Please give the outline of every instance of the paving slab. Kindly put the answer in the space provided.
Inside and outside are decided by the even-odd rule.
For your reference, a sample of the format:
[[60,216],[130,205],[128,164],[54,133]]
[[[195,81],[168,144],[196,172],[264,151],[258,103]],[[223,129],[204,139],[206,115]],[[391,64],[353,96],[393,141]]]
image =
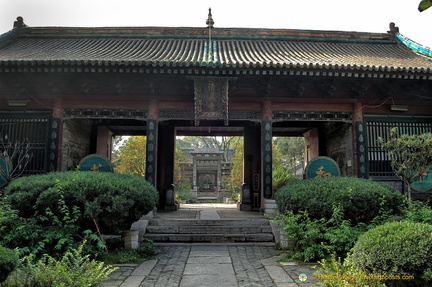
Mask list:
[[[193,287],[197,286],[234,287],[290,287],[295,286],[306,287],[319,286],[318,281],[311,278],[314,271],[311,265],[298,265],[294,263],[284,263],[278,262],[283,256],[279,255],[280,251],[274,249],[274,242],[266,243],[249,242],[245,243],[169,243],[156,244],[162,251],[155,259],[139,265],[125,265],[111,275],[109,279],[104,282],[104,287]],[[245,220],[259,220],[263,217],[258,212],[238,212],[235,205],[211,203],[212,204],[182,204],[180,210],[175,212],[162,212],[156,215],[162,219],[176,217],[180,225],[185,224],[179,220],[196,219],[220,221],[220,219]],[[301,282],[298,277],[302,273],[306,273],[309,279],[305,282]]]
[[225,287],[229,287],[238,286],[237,279],[233,274],[227,275],[224,274],[220,275],[202,275],[184,275],[180,284],[180,287],[199,287],[210,286]]

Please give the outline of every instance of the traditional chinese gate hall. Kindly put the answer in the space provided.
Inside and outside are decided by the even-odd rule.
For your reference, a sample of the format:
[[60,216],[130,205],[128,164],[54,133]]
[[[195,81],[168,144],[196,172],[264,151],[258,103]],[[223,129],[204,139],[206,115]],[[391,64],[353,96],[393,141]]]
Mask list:
[[389,127],[396,126],[409,133],[431,132],[432,106],[432,61],[403,45],[396,30],[386,33],[374,33],[277,29],[148,27],[106,28],[28,27],[13,30],[0,36],[0,111],[1,133],[13,140],[27,139],[35,145],[35,156],[26,173],[33,174],[57,171],[74,170],[83,157],[95,153],[110,157],[112,135],[147,135],[147,180],[155,185],[160,193],[160,208],[167,206],[166,190],[173,181],[175,136],[198,135],[235,135],[244,137],[244,182],[248,187],[242,196],[242,210],[265,208],[266,199],[272,198],[271,177],[271,140],[273,136],[302,136],[306,138],[307,160],[326,155],[337,162],[343,175],[395,181],[388,160],[375,141],[378,137],[385,136]]

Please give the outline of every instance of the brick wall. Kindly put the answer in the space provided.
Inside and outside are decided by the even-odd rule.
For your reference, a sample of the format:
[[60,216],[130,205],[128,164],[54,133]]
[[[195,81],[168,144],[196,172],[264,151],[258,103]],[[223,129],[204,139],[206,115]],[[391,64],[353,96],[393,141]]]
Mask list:
[[64,122],[63,127],[62,165],[61,168],[62,171],[75,170],[82,158],[88,155],[90,150],[91,131],[92,125],[92,120],[77,119],[73,120],[68,120]]
[[336,161],[339,166],[342,176],[353,176],[353,146],[352,125],[345,123],[329,123],[325,125],[325,134],[327,146],[327,153],[329,157]]

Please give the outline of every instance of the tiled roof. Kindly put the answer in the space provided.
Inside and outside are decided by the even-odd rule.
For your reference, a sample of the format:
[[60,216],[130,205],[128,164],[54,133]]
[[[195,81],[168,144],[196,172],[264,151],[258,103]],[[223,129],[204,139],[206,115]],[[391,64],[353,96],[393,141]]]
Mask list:
[[24,28],[13,36],[3,37],[4,41],[0,41],[0,67],[47,66],[77,66],[110,67],[114,66],[137,67],[185,67],[239,69],[271,69],[282,70],[301,68],[312,70],[346,70],[354,72],[407,73],[431,74],[432,62],[419,56],[387,34],[320,31],[248,29],[214,29],[211,38],[200,29],[186,28],[163,28],[136,29],[104,28],[95,29],[85,28]]

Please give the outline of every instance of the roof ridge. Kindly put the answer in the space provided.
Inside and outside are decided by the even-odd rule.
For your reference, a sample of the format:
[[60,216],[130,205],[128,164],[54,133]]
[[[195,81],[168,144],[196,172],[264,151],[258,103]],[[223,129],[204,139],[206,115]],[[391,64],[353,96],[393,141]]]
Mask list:
[[[201,27],[154,27],[151,26],[147,27],[28,27],[20,29],[20,36],[23,37],[117,37],[150,37],[197,38],[208,37],[208,29]],[[271,39],[282,39],[297,40],[314,39],[318,40],[327,39],[349,41],[395,41],[394,37],[387,33],[358,32],[352,31],[314,30],[291,29],[251,28],[214,28],[212,31],[212,37],[218,38]]]

